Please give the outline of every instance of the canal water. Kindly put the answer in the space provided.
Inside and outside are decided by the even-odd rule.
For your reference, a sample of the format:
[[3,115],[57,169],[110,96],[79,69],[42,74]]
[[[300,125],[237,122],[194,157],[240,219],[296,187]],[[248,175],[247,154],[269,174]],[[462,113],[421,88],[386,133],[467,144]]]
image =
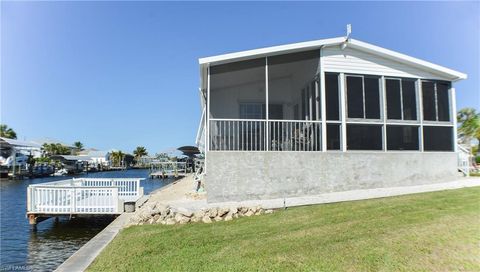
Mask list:
[[[73,219],[62,218],[57,222],[51,218],[38,224],[36,232],[32,230],[25,216],[26,212],[26,194],[28,185],[41,183],[70,178],[68,177],[49,177],[11,181],[0,181],[0,271],[52,271],[62,263],[77,250],[110,223],[114,219],[110,217],[82,218]],[[148,179],[149,171],[142,169],[132,169],[134,170],[101,172],[85,174],[77,177],[122,178],[147,178],[140,183],[144,188],[145,195],[172,182],[172,179]]]

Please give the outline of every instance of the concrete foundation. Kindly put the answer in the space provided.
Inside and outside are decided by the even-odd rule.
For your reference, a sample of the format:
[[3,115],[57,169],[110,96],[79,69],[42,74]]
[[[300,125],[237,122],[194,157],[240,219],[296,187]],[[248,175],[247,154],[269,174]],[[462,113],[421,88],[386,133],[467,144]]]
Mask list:
[[457,154],[453,152],[337,152],[227,152],[214,151],[207,154],[207,162],[206,189],[208,202],[242,201],[247,200],[266,199],[314,195],[326,193],[365,189],[382,188],[430,184],[451,181],[458,178],[457,165]]

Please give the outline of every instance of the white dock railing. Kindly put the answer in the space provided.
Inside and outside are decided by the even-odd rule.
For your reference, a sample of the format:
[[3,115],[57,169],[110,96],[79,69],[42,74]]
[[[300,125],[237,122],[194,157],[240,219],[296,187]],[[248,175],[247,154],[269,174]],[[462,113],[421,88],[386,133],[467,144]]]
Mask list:
[[[279,120],[243,119],[210,119],[210,151],[263,151],[267,150],[272,151],[321,151],[322,147],[321,140],[321,121],[283,120]],[[268,130],[268,138],[267,135],[267,128]]]
[[30,185],[27,190],[27,213],[57,214],[118,214],[124,211],[123,202],[135,201],[143,195],[143,188],[139,186],[141,179],[117,179],[95,178],[83,178],[79,179],[72,179],[46,183]]

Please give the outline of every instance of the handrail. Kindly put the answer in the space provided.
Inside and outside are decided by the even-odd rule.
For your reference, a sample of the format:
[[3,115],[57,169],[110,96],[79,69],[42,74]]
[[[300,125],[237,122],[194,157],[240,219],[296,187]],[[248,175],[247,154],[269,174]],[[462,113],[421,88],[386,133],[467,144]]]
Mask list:
[[469,176],[470,174],[471,161],[470,160],[472,156],[471,157],[470,151],[463,146],[459,144],[457,144],[457,151],[458,149],[457,156],[457,167],[465,176]]
[[123,212],[123,206],[121,206],[124,201],[135,201],[143,195],[143,187],[140,186],[140,181],[145,178],[79,178],[77,179],[70,179],[52,182],[29,185],[27,189],[27,211],[30,213],[58,213],[62,214],[69,213],[83,213],[87,214],[100,213],[112,213],[117,214]]
[[321,136],[321,121],[317,120],[276,120],[242,119],[210,119],[209,140],[210,151],[322,151]]

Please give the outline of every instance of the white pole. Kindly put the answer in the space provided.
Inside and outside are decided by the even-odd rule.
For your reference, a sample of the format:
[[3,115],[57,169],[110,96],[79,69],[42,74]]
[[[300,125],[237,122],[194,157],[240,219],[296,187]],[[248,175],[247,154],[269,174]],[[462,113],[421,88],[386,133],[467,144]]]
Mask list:
[[321,125],[321,135],[322,152],[326,152],[327,150],[327,134],[326,113],[326,108],[325,81],[325,73],[323,63],[323,48],[324,47],[320,48],[320,60],[319,58],[320,66],[320,90],[321,116],[322,120]]
[[416,87],[418,99],[418,113],[417,115],[420,121],[419,136],[419,147],[421,152],[425,151],[424,150],[423,137],[423,101],[422,90],[421,81],[422,80],[418,79],[416,81]]
[[[458,152],[458,139],[457,128],[457,124],[456,111],[457,113],[456,106],[456,93],[455,88],[451,87],[450,90],[449,95],[450,93],[451,113],[451,117],[450,117],[453,123],[453,143],[454,147],[453,148],[454,152]],[[469,147],[469,151],[471,150]]]
[[269,95],[268,73],[268,59],[269,58],[265,57],[265,78],[266,102],[266,122],[265,131],[266,129],[265,136],[265,150],[267,151],[270,149],[269,146],[270,145],[269,140]]
[[346,98],[345,81],[345,77],[344,73],[340,73],[339,78],[340,93],[341,119],[341,150],[346,153],[347,149],[346,120],[347,116],[346,105],[346,101],[345,96]]
[[387,127],[386,123],[387,117],[386,106],[387,108],[386,101],[386,94],[385,81],[385,77],[381,75],[380,81],[381,99],[382,103],[381,110],[381,116],[383,120],[382,139],[383,137],[382,146],[382,148],[386,153],[387,149]]
[[207,155],[210,150],[210,65],[208,65],[207,68],[207,103],[206,122],[207,126],[206,127],[206,137],[205,142],[206,140],[205,154],[204,163],[204,167],[205,175],[207,172]]

